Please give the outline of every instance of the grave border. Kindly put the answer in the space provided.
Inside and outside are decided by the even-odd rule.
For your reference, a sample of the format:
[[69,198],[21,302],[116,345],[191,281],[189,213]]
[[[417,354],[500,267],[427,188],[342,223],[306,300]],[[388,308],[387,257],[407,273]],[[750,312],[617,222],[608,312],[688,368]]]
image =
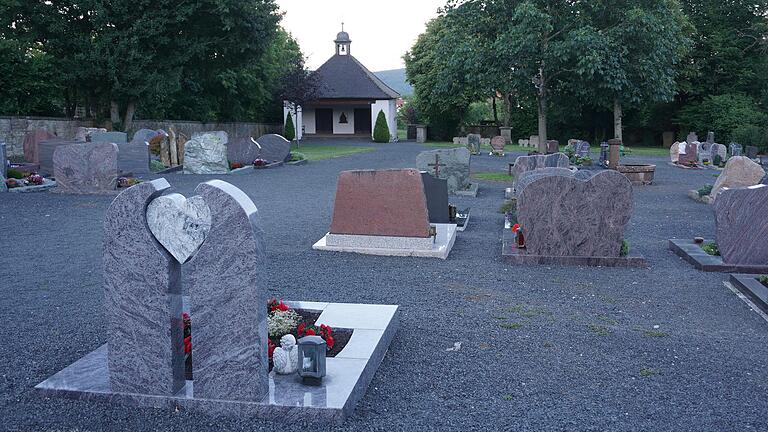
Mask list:
[[741,273],[768,273],[768,265],[750,265],[728,264],[723,262],[722,257],[709,255],[697,244],[693,240],[679,239],[669,239],[669,249],[699,270],[706,272]]

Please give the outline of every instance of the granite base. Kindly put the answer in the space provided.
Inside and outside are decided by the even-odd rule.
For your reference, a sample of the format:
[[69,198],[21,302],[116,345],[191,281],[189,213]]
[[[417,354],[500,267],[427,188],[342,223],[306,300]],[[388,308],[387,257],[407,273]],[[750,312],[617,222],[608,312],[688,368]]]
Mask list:
[[163,396],[112,392],[107,360],[107,344],[103,345],[97,349],[35,387],[36,393],[43,397],[59,397],[82,400],[96,400],[118,405],[199,411],[215,415],[252,416],[274,421],[293,422],[331,423],[340,424],[352,413],[358,401],[363,397],[397,330],[399,323],[399,307],[395,305],[379,305],[297,302],[288,302],[289,306],[298,309],[322,311],[316,325],[325,324],[335,328],[354,329],[351,339],[337,356],[327,359],[327,375],[318,386],[305,386],[298,375],[278,375],[273,372],[269,373],[269,393],[260,401],[214,400],[194,398],[194,381],[187,381],[185,387],[176,395]]
[[521,265],[549,265],[572,266],[601,267],[614,267],[647,268],[648,264],[643,256],[635,254],[630,254],[629,256],[611,257],[562,256],[549,256],[529,254],[527,250],[517,248],[514,236],[510,230],[504,229],[502,236],[502,257],[504,261],[510,264]]
[[768,274],[768,265],[744,265],[723,263],[722,257],[709,255],[697,244],[693,240],[675,239],[669,239],[669,249],[699,270],[707,272],[746,273],[751,273]]
[[754,306],[764,313],[768,314],[768,288],[757,279],[761,275],[749,274],[730,274],[730,280],[731,285],[744,295]]
[[473,184],[470,184],[469,188],[465,190],[458,190],[453,192],[452,194],[458,196],[478,197],[477,196],[479,189],[479,184],[475,183],[471,183]]
[[23,187],[9,188],[7,192],[16,193],[26,193],[43,192],[55,188],[58,184],[54,181],[49,179],[45,179],[43,184],[41,185],[27,186]]
[[[457,226],[453,224],[434,224],[438,232],[434,239],[430,237],[431,246],[427,249],[421,246],[422,239],[412,239],[399,237],[350,235],[339,236],[329,233],[313,245],[313,249],[325,251],[347,252],[383,256],[405,256],[422,257],[446,259],[451,251],[457,235]],[[413,245],[415,240],[417,244]]]

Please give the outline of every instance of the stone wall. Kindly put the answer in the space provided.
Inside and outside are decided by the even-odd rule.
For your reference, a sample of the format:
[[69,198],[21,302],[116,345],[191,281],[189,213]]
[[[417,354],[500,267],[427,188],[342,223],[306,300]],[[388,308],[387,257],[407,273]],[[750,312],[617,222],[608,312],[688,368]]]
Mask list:
[[[23,156],[23,142],[26,132],[31,129],[44,128],[62,138],[70,139],[75,136],[78,127],[94,127],[94,121],[63,118],[39,117],[6,117],[0,116],[0,142],[6,142],[8,157],[18,158]],[[256,138],[262,135],[273,133],[283,134],[282,125],[278,124],[246,123],[208,123],[189,121],[155,120],[136,120],[129,134],[130,139],[136,131],[143,129],[162,129],[167,130],[173,125],[177,133],[182,133],[188,137],[197,132],[217,130],[225,131],[231,137],[243,137],[252,136]]]

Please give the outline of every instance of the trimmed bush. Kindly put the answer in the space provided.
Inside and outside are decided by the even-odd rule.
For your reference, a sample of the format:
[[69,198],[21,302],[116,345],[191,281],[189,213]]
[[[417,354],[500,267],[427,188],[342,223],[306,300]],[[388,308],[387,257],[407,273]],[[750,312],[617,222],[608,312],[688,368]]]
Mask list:
[[290,113],[286,115],[285,130],[285,136],[284,136],[287,140],[292,141],[296,138],[296,130],[293,122],[292,117]]
[[386,118],[383,110],[380,110],[375,123],[374,132],[373,136],[374,142],[381,143],[386,143],[390,142],[391,137],[389,132],[389,128],[387,124]]

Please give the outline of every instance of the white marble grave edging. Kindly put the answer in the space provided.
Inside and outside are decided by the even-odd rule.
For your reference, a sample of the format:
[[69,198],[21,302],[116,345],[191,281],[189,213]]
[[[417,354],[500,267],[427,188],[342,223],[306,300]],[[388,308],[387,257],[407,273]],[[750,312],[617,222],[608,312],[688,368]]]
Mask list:
[[[413,238],[380,236],[344,235],[333,235],[329,233],[313,245],[314,250],[358,253],[363,254],[385,256],[405,256],[422,257],[446,259],[454,244],[457,234],[457,226],[453,224],[433,224],[437,230],[436,239],[428,238],[431,247],[426,249],[413,247]],[[343,242],[339,245],[339,237],[343,237]]]
[[335,328],[353,329],[352,337],[342,351],[335,357],[327,359],[327,375],[320,386],[309,386],[302,384],[299,375],[276,375],[273,370],[269,375],[269,393],[259,402],[198,399],[194,397],[193,381],[187,381],[185,387],[176,396],[162,396],[112,392],[107,363],[107,345],[105,344],[35,387],[36,393],[43,397],[62,397],[81,400],[98,400],[117,405],[191,410],[220,415],[253,416],[273,421],[292,422],[332,423],[339,424],[352,413],[358,401],[363,397],[399,326],[399,305],[349,304],[305,302],[286,302],[290,307],[321,312],[316,324],[325,324]]

